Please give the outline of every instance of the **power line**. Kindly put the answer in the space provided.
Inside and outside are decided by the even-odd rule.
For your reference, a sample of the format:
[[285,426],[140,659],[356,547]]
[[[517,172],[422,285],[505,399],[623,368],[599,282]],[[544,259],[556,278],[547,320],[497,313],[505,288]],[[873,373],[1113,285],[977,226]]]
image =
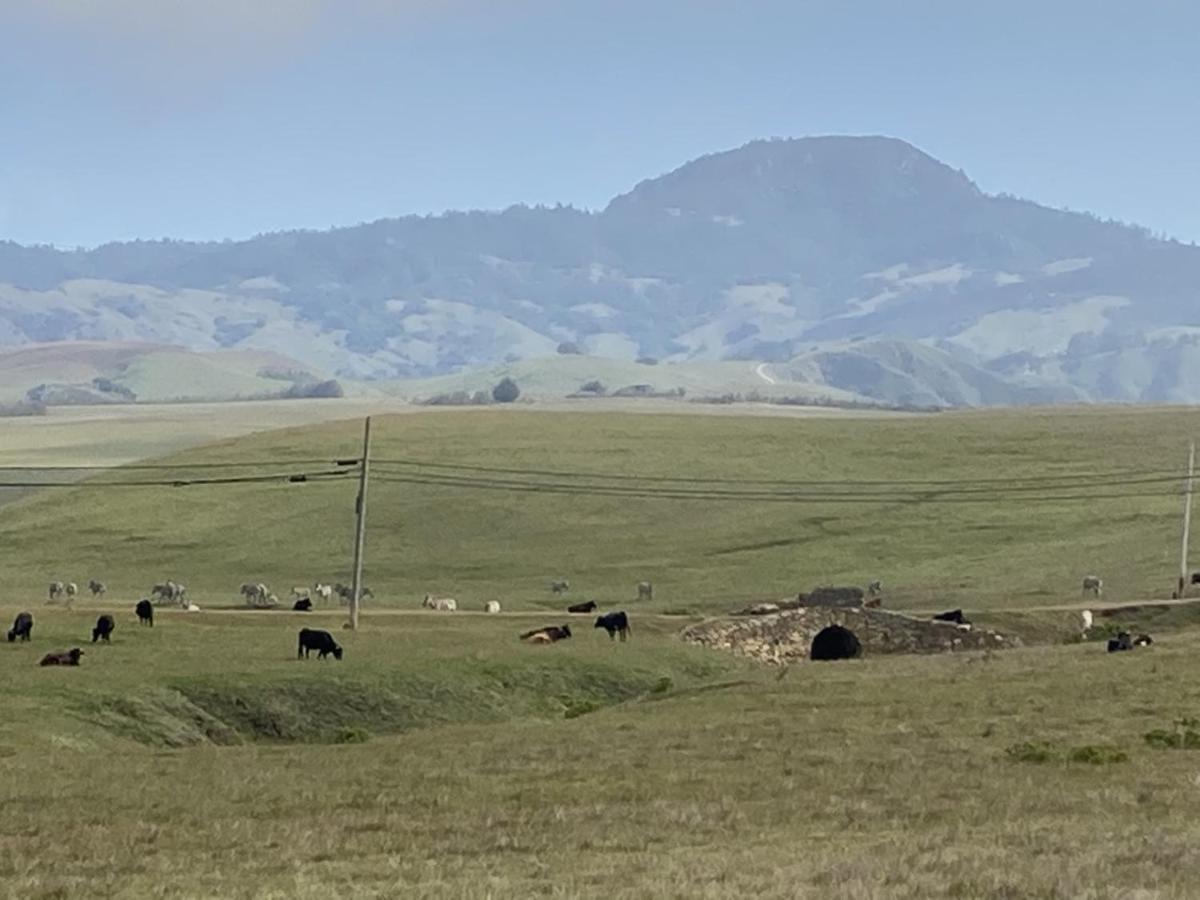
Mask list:
[[331,470],[312,472],[292,472],[210,478],[179,478],[166,480],[110,481],[94,480],[72,481],[0,481],[0,488],[28,489],[33,488],[64,488],[87,489],[167,487],[184,487],[218,485],[282,483],[303,483],[313,481],[327,481],[343,479],[354,472],[348,470]]
[[657,483],[835,487],[840,486],[884,486],[907,485],[915,486],[994,485],[1009,485],[1014,483],[1047,484],[1058,482],[1073,482],[1088,483],[1132,476],[1160,477],[1168,481],[1182,477],[1178,470],[1129,468],[1087,473],[1071,473],[983,478],[934,479],[773,479],[648,475],[570,470],[503,467],[463,463],[447,463],[424,460],[397,458],[371,461],[378,468],[426,469],[441,470],[451,473],[458,471],[536,477],[566,478]]
[[1118,491],[1103,493],[1012,495],[994,492],[975,495],[947,495],[941,492],[914,492],[906,494],[813,494],[750,492],[714,492],[667,489],[640,489],[615,486],[597,486],[546,484],[478,479],[473,481],[435,476],[406,476],[394,475],[376,475],[376,480],[385,483],[464,489],[632,499],[791,503],[798,504],[944,504],[994,503],[1008,501],[1026,504],[1045,502],[1084,502],[1100,500],[1161,498],[1179,496],[1179,491]]

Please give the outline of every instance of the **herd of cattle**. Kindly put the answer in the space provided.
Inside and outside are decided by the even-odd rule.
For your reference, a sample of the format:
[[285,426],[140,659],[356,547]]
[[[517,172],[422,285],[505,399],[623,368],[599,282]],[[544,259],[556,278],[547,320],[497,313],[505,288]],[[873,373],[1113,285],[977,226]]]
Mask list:
[[[140,625],[154,627],[155,601],[176,603],[186,611],[198,611],[199,607],[186,600],[186,586],[171,580],[153,586],[149,596],[139,599],[133,609]],[[327,630],[301,628],[298,637],[298,658],[307,658],[313,650],[320,660],[330,656],[337,660],[343,659],[344,651]],[[339,583],[330,585],[318,583],[311,589],[297,587],[292,589],[294,611],[307,612],[313,609],[313,596],[330,601],[335,594],[346,604],[353,596],[352,589]],[[627,641],[632,631],[625,611],[613,611],[596,617],[594,628],[603,629],[611,640]],[[541,627],[518,635],[521,641],[532,644],[550,644],[572,637],[570,624]],[[278,599],[264,583],[243,583],[240,588],[241,595],[254,607],[271,608],[278,606]],[[33,617],[27,610],[17,615],[7,637],[9,643],[32,641]],[[40,661],[40,666],[79,666],[84,651],[78,647],[67,651],[48,653]],[[48,593],[51,604],[64,599],[69,608],[78,591],[76,583],[55,581],[50,584]],[[92,643],[101,642],[109,643],[117,622],[110,614],[101,614],[92,630]],[[441,612],[456,612],[458,607],[456,599],[425,594],[422,607]],[[569,605],[566,610],[570,614],[587,614],[599,609],[595,600],[589,600]],[[638,599],[653,600],[653,586],[649,581],[637,584]],[[101,582],[92,579],[87,585],[94,598],[104,597],[108,588]],[[563,580],[552,582],[551,590],[557,597],[569,590],[569,583]],[[492,614],[501,612],[500,602],[492,600],[485,603],[484,612]],[[373,596],[368,588],[361,588],[359,598]]]

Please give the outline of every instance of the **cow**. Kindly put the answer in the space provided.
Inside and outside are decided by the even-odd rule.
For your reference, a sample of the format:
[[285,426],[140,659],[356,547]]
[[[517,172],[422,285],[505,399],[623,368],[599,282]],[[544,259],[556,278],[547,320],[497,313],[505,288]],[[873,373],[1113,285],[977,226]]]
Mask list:
[[1190,581],[1191,585],[1195,586],[1200,585],[1200,571],[1191,573]]
[[250,606],[260,607],[267,605],[268,597],[272,595],[269,589],[264,583],[243,583],[240,587],[240,592]]
[[310,651],[316,650],[318,654],[318,659],[323,659],[332,654],[335,659],[339,660],[343,659],[343,648],[336,643],[328,631],[304,628],[299,631],[298,642],[298,658],[308,659]]
[[1133,645],[1136,647],[1143,647],[1153,645],[1153,640],[1149,635],[1143,634],[1133,639]]
[[565,624],[561,626],[546,626],[520,635],[520,641],[532,643],[551,643],[570,638],[571,632],[569,625]]
[[493,600],[485,602],[485,612],[489,614],[496,614],[501,612],[500,602]]
[[970,625],[971,623],[965,618],[961,609],[957,609],[951,611],[940,613],[932,616],[932,620],[942,622],[952,623],[958,625]]
[[65,584],[65,593],[69,604],[78,593],[78,587],[76,583],[71,582]]
[[12,627],[7,633],[7,639],[9,643],[19,640],[23,642],[27,642],[31,640],[31,634],[33,623],[32,615],[28,612],[21,612],[16,616]]
[[622,642],[626,641],[631,631],[627,615],[624,611],[617,611],[598,616],[593,628],[603,628],[612,640],[619,633]]
[[104,596],[107,590],[106,585],[102,582],[93,579],[88,581],[88,587],[94,598],[100,598]]
[[296,600],[292,606],[293,611],[298,611],[307,612],[311,611],[313,607],[312,600],[307,596]]
[[147,598],[141,598],[135,606],[135,612],[141,625],[153,627],[154,621],[154,604]]
[[868,584],[867,591],[868,597],[877,597],[882,594],[883,587],[881,580],[874,580]]
[[53,603],[57,600],[62,599],[65,593],[65,586],[63,582],[59,581],[49,583],[48,596],[49,602]]
[[810,659],[816,661],[830,661],[856,658],[861,655],[861,643],[853,632],[839,625],[834,624],[823,629],[814,637],[810,649]]
[[295,598],[306,598],[310,597],[310,592],[308,588],[300,586],[296,586],[291,589],[291,596]]
[[1129,633],[1122,631],[1114,638],[1110,638],[1107,644],[1107,652],[1111,653],[1116,652],[1132,650],[1134,645]]
[[556,596],[567,592],[570,588],[569,581],[564,579],[551,582],[550,589]]
[[332,586],[327,584],[318,583],[313,586],[313,591],[318,598],[326,602],[330,601],[333,595],[333,590]]
[[200,612],[200,607],[196,604],[189,601],[182,608],[187,612]]
[[1082,582],[1082,592],[1085,594],[1089,593],[1098,598],[1103,594],[1103,581],[1100,577],[1093,575],[1087,575]]
[[115,628],[115,622],[112,616],[107,614],[103,614],[97,620],[96,625],[92,632],[92,642],[95,643],[100,640],[110,642],[111,634]]
[[78,648],[74,648],[69,651],[58,653],[51,653],[44,656],[39,663],[40,666],[78,666],[80,663],[80,658],[85,652]]
[[150,593],[151,599],[156,599],[165,602],[172,602],[179,603],[180,606],[185,606],[184,598],[186,593],[186,587],[169,579],[165,582],[154,585]]
[[651,582],[640,582],[637,586],[637,599],[640,601],[653,601],[653,586]]
[[574,604],[568,606],[566,612],[574,614],[585,614],[593,612],[598,609],[598,604],[593,600],[588,601]]
[[1093,626],[1094,618],[1093,613],[1089,610],[1086,609],[1081,611],[1080,615],[1082,628],[1081,633],[1084,637]]
[[427,593],[424,598],[422,606],[435,611],[448,611],[452,612],[457,610],[457,603],[454,598],[444,597],[436,598]]

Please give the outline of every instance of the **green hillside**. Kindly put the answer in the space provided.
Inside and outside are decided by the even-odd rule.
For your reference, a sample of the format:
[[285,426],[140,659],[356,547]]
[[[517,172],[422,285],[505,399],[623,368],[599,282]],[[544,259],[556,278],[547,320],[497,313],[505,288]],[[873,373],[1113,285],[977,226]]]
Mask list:
[[[414,607],[426,592],[452,595],[471,607],[499,598],[509,609],[559,605],[546,588],[552,578],[569,578],[574,596],[624,603],[632,599],[637,581],[655,582],[654,610],[725,610],[751,599],[774,599],[821,584],[884,581],[889,606],[1034,606],[1077,599],[1083,575],[1102,574],[1112,599],[1169,593],[1176,572],[1180,505],[1176,476],[1200,416],[1185,410],[1058,410],[1041,414],[972,413],[900,418],[815,419],[551,413],[506,409],[376,419],[366,575],[382,606]],[[44,492],[11,506],[0,524],[0,562],[17,597],[39,598],[47,581],[100,579],[131,598],[165,577],[183,581],[202,605],[235,603],[240,582],[263,581],[285,593],[291,586],[349,579],[355,485],[351,475],[338,481],[137,488],[86,487]],[[259,463],[232,474],[314,472],[331,468],[319,461],[358,455],[361,422],[350,421],[245,437],[173,457],[178,464]],[[775,495],[813,488],[757,481],[847,482],[821,488],[815,500]],[[1083,490],[1021,480],[1090,473]],[[636,477],[632,482],[577,477],[578,472]],[[950,488],[905,486],[903,481],[951,481]],[[495,467],[551,473],[535,476],[476,470]],[[157,477],[212,476],[207,468]]]

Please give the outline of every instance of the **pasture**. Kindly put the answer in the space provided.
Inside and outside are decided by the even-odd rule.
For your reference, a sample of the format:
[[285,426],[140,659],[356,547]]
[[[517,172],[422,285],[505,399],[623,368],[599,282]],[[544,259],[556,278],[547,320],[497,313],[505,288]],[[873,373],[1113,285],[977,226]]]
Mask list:
[[[1044,606],[1080,602],[1079,581],[1089,572],[1104,576],[1109,600],[1169,596],[1178,568],[1181,477],[1196,412],[1116,409],[946,414],[931,417],[807,418],[549,413],[517,410],[379,417],[375,423],[365,579],[382,607],[415,608],[426,592],[456,597],[466,609],[496,598],[509,610],[562,605],[547,590],[552,579],[570,579],[570,599],[594,597],[605,605],[632,602],[640,580],[656,585],[650,612],[721,612],[750,600],[774,600],[821,584],[884,581],[886,605],[897,608]],[[265,582],[283,597],[292,586],[350,580],[356,482],[351,475],[333,482],[51,489],[7,507],[0,523],[0,557],[11,598],[39,600],[49,580],[102,580],[125,597],[139,597],[164,578],[183,582],[200,606],[237,604],[240,582]],[[360,455],[361,422],[342,421],[244,436],[174,455],[168,473],[104,473],[97,481],[205,477],[213,464],[238,463],[218,476],[328,472],[334,460]],[[1092,477],[1081,489],[1035,479],[1082,474]],[[479,467],[544,472],[536,476],[481,471]],[[794,482],[836,483],[816,490]]]
[[[348,580],[355,481],[40,490],[9,505],[0,524],[1,616],[34,612],[33,644],[0,644],[6,703],[0,722],[0,897],[731,897],[1193,897],[1200,891],[1194,806],[1200,795],[1200,637],[1190,605],[1146,612],[1154,647],[1111,656],[1095,641],[928,657],[882,657],[777,670],[680,643],[677,630],[703,615],[825,584],[883,579],[887,607],[964,607],[974,618],[1048,640],[1066,638],[1071,614],[1041,609],[1081,604],[1079,577],[1098,571],[1114,602],[1168,594],[1178,558],[1179,485],[1121,477],[1083,502],[1071,490],[985,491],[964,502],[927,483],[916,495],[804,501],[652,494],[653,479],[1021,483],[1035,474],[1179,471],[1197,417],[1189,411],[1120,409],[849,419],[543,413],[513,410],[376,418],[365,582],[376,592],[358,633],[343,632],[339,608],[308,613],[236,611],[240,581],[265,580],[281,594],[316,580]],[[172,455],[170,478],[200,477],[212,463],[240,463],[250,472],[293,472],[359,453],[360,422],[337,422],[244,436]],[[572,640],[540,648],[516,641],[524,629],[569,621],[561,608],[585,596],[630,612],[634,636],[622,645],[575,616]],[[647,496],[576,490],[560,493],[478,482],[536,477],[483,469],[573,473],[584,486],[611,484],[595,475],[637,476]],[[162,609],[154,630],[136,625],[133,601],[167,576],[185,582],[201,613]],[[296,661],[296,631],[303,626],[328,628],[347,650],[344,661]],[[45,603],[48,581],[107,581],[105,599],[78,598],[70,611]],[[82,668],[39,669],[41,653],[83,646]],[[457,596],[462,613],[420,612],[424,592]],[[118,618],[111,646],[88,643],[98,612]],[[654,601],[632,599],[641,579],[655,582]],[[547,586],[568,577],[572,591],[556,599]],[[480,613],[487,599],[501,600],[502,615]],[[156,476],[105,472],[100,481]]]

